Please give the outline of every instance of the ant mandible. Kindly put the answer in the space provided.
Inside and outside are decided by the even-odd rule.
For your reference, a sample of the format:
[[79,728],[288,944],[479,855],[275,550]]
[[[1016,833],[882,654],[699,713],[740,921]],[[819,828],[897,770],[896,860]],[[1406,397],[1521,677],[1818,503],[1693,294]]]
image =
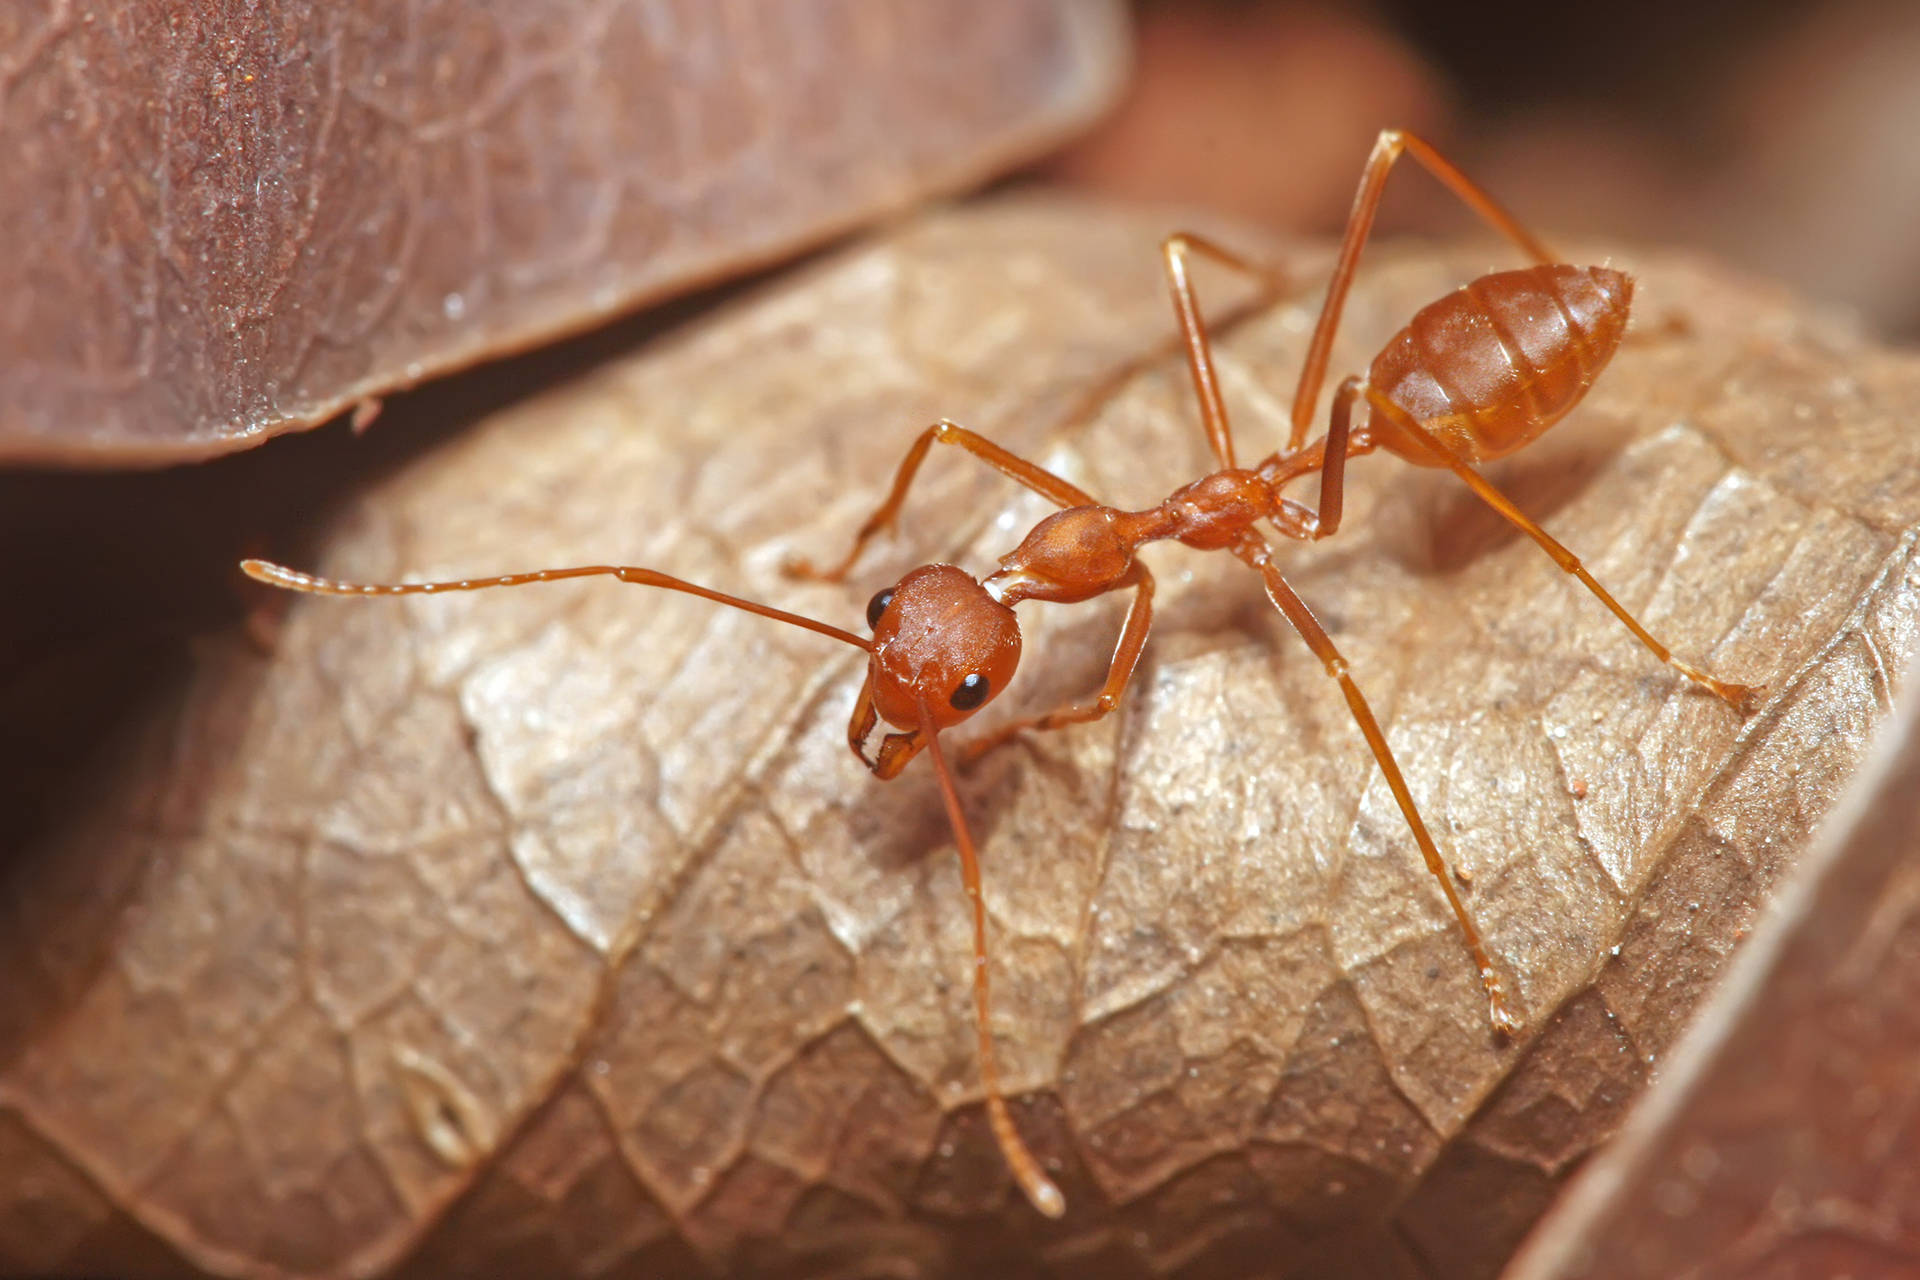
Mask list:
[[[920,466],[935,443],[957,446],[1063,509],[1041,520],[984,580],[946,563],[922,565],[873,597],[866,612],[872,638],[640,567],[593,565],[442,582],[390,584],[337,582],[250,558],[241,567],[253,578],[283,588],[327,595],[382,596],[479,589],[598,575],[687,593],[832,637],[867,653],[869,667],[848,728],[849,745],[877,778],[892,779],[923,749],[931,756],[972,910],[976,1033],[990,1126],[1013,1175],[1032,1205],[1050,1217],[1064,1213],[1065,1199],[1020,1138],[1004,1103],[990,1032],[986,924],[978,860],[940,737],[1006,688],[1020,657],[1021,637],[1013,606],[1031,600],[1072,604],[1124,588],[1133,593],[1104,684],[1093,701],[1014,721],[966,748],[968,758],[1020,734],[1096,720],[1114,710],[1137,665],[1151,620],[1154,580],[1135,552],[1149,541],[1173,540],[1199,550],[1226,550],[1261,575],[1266,593],[1335,680],[1465,938],[1486,990],[1495,1031],[1508,1035],[1520,1028],[1489,956],[1375,718],[1332,639],[1273,563],[1271,548],[1254,526],[1263,520],[1291,540],[1318,541],[1340,526],[1346,461],[1380,448],[1418,466],[1445,467],[1582,583],[1660,660],[1745,714],[1761,690],[1719,680],[1674,656],[1598,583],[1575,557],[1480,476],[1471,464],[1504,457],[1535,439],[1576,405],[1613,355],[1627,327],[1633,282],[1617,269],[1563,265],[1472,181],[1418,137],[1382,131],[1368,160],[1293,400],[1288,445],[1247,469],[1238,466],[1204,321],[1186,267],[1193,254],[1272,284],[1276,274],[1204,237],[1180,232],[1163,241],[1164,265],[1208,439],[1220,468],[1143,512],[1105,507],[1067,480],[948,420],[925,429],[898,467],[890,492],[858,532],[845,559],[825,571],[795,561],[794,576],[840,582],[872,539],[891,527]],[[1387,177],[1401,155],[1410,156],[1533,260],[1528,268],[1488,274],[1420,310],[1374,359],[1366,377],[1346,377],[1333,393],[1326,435],[1306,442],[1338,322]],[[1316,471],[1321,475],[1317,508],[1282,496],[1288,483]],[[880,719],[892,726],[871,758],[865,747]]]

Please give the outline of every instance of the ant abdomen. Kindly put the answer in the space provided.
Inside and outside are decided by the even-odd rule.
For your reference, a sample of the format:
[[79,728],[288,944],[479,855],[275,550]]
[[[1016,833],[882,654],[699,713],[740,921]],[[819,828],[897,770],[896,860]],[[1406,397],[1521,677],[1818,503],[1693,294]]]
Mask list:
[[[1553,264],[1489,274],[1423,308],[1385,347],[1369,369],[1369,383],[1418,419],[1461,458],[1484,461],[1508,455],[1534,440],[1575,406],[1610,360],[1627,328],[1632,292],[1632,278],[1612,268]],[[1427,448],[1375,414],[1372,433],[1380,446],[1417,465],[1439,465]]]

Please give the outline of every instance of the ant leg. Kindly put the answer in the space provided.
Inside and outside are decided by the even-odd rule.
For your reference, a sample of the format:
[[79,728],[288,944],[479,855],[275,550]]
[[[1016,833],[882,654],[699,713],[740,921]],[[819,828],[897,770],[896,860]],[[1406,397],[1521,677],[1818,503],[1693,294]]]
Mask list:
[[[1324,446],[1324,463],[1321,475],[1319,508],[1313,532],[1314,540],[1326,539],[1338,530],[1343,514],[1344,492],[1344,475],[1347,461],[1354,451],[1350,449],[1352,409],[1364,386],[1363,380],[1356,376],[1348,376],[1336,390],[1330,412],[1330,423]],[[1359,451],[1371,452],[1372,445],[1368,438],[1358,443]]]
[[1065,1199],[1021,1138],[1006,1107],[993,1044],[990,1022],[990,996],[986,918],[979,861],[954,783],[930,716],[926,716],[922,725],[959,855],[964,887],[970,901],[974,940],[973,982],[977,1044],[990,1128],[1015,1180],[1031,1204],[1046,1217],[1060,1218],[1066,1210]]
[[1317,541],[1331,536],[1338,530],[1343,516],[1345,471],[1347,459],[1357,453],[1372,452],[1373,445],[1370,438],[1364,437],[1359,441],[1351,441],[1352,409],[1364,386],[1363,379],[1350,375],[1337,387],[1330,411],[1328,433],[1320,444],[1322,459],[1318,510],[1305,525],[1304,538]]
[[837,564],[822,571],[803,559],[790,560],[784,568],[790,576],[834,583],[843,580],[866,546],[874,537],[893,526],[913,479],[934,442],[958,446],[1005,475],[1064,508],[1095,505],[1092,497],[1057,475],[1006,450],[966,428],[943,418],[920,434],[902,460],[889,493],[856,534],[848,554]]
[[[1056,422],[1053,428],[1055,434],[1071,433],[1090,422],[1135,379],[1188,348],[1184,335],[1178,333],[1127,359],[1093,380],[1071,410]],[[1207,329],[1215,336],[1234,330],[1272,305],[1276,292],[1262,290],[1249,297],[1221,310]]]
[[1207,436],[1221,467],[1232,470],[1236,467],[1230,426],[1213,361],[1207,327],[1185,263],[1189,253],[1201,254],[1228,268],[1254,277],[1263,283],[1261,303],[1279,295],[1285,288],[1285,280],[1273,269],[1264,267],[1206,237],[1194,233],[1178,232],[1166,238],[1161,245],[1166,274]]
[[1289,537],[1304,541],[1317,541],[1332,536],[1340,526],[1343,514],[1345,469],[1348,459],[1372,452],[1376,446],[1364,424],[1358,436],[1352,432],[1352,410],[1363,389],[1363,379],[1350,375],[1337,387],[1331,407],[1328,434],[1304,449],[1288,455],[1273,454],[1261,463],[1260,474],[1276,489],[1317,469],[1321,474],[1318,511],[1290,499],[1282,499],[1271,518],[1277,530]]
[[1763,688],[1719,680],[1676,657],[1587,572],[1579,558],[1546,532],[1468,464],[1449,451],[1408,412],[1376,389],[1368,386],[1366,394],[1370,407],[1390,420],[1395,426],[1423,443],[1478,496],[1507,521],[1533,539],[1566,572],[1575,577],[1607,607],[1651,653],[1701,687],[1747,715],[1757,708]]
[[1347,663],[1314,615],[1271,562],[1268,546],[1256,538],[1233,549],[1238,557],[1262,573],[1268,596],[1321,661],[1328,676],[1338,681],[1346,702],[1418,844],[1429,871],[1438,882],[1460,926],[1490,1001],[1490,1018],[1496,1032],[1515,1034],[1522,1024],[1507,1006],[1503,985],[1469,913],[1458,894],[1451,875],[1417,809],[1409,789],[1372,711],[1350,675]]
[[1125,577],[1115,584],[1114,589],[1132,586],[1135,592],[1112,657],[1108,673],[1097,697],[1090,703],[1059,708],[1045,714],[1014,721],[962,748],[958,756],[964,765],[1026,731],[1045,731],[1100,719],[1113,710],[1133,675],[1150,627],[1155,584],[1151,573],[1137,561]]
[[1389,171],[1403,153],[1412,156],[1420,165],[1536,263],[1546,264],[1558,260],[1482,189],[1423,140],[1405,132],[1390,129],[1381,131],[1364,169],[1321,312],[1303,366],[1293,405],[1288,451],[1297,451],[1305,442],[1328,363],[1332,343],[1362,248],[1369,236]]

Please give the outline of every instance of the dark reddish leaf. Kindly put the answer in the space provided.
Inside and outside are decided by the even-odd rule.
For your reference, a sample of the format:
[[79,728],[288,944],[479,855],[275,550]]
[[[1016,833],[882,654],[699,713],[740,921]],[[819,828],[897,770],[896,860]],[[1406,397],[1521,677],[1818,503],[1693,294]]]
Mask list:
[[326,418],[370,396],[597,323],[659,297],[760,265],[938,191],[956,189],[1038,153],[1091,117],[1114,92],[1123,55],[1121,18],[1110,0],[983,0],[963,5],[801,0],[779,3],[408,3],[184,5],[151,1],[94,7],[29,0],[0,13],[0,153],[8,156],[0,213],[0,458],[117,465],[204,459]]

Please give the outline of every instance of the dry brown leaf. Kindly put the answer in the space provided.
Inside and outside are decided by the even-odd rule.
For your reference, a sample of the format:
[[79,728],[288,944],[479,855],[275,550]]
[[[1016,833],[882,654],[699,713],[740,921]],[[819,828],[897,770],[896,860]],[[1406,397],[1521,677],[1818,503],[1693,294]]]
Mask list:
[[1125,53],[1117,0],[975,0],[962,6],[803,0],[748,4],[547,0],[543,3],[183,5],[150,1],[93,8],[54,0],[0,11],[0,153],[9,157],[0,207],[0,458],[115,465],[191,460],[231,451],[436,374],[593,325],[658,297],[743,271],[1040,154],[1093,116],[1116,91]]
[[1777,1278],[1920,1274],[1920,1073],[1920,786],[1920,693],[1909,671],[1898,709],[1815,845],[1676,1052],[1671,1066],[1615,1144],[1590,1164],[1510,1272],[1511,1280],[1742,1275]]
[[[1578,415],[1497,476],[1679,650],[1772,692],[1750,721],[1680,687],[1550,564],[1437,478],[1379,458],[1357,467],[1341,537],[1285,553],[1367,688],[1531,1022],[1515,1044],[1494,1041],[1465,951],[1334,689],[1233,563],[1164,548],[1157,634],[1122,715],[995,754],[966,780],[995,934],[998,1033],[1022,1128],[1057,1170],[1072,1207],[1062,1223],[1040,1221],[1012,1189],[976,1106],[963,899],[930,779],[868,780],[841,738],[858,671],[834,644],[667,594],[581,584],[404,602],[299,601],[268,659],[228,636],[120,757],[85,778],[71,820],[12,863],[1,905],[0,1109],[0,1264],[61,1274],[114,1268],[131,1248],[220,1273],[601,1274],[1484,1274],[1496,1268],[1573,1164],[1609,1133],[1860,756],[1916,641],[1920,367],[1777,295],[1669,256],[1641,260],[1643,326]],[[873,588],[929,555],[982,567],[1040,513],[996,478],[941,457],[902,531],[845,589],[784,581],[782,557],[841,548],[919,425],[951,413],[1121,503],[1151,502],[1205,459],[1183,368],[1156,363],[1092,424],[1061,427],[1083,389],[1171,334],[1153,249],[1161,219],[1032,200],[946,213],[744,303],[559,392],[518,405],[392,477],[319,532],[313,567],[342,576],[444,575],[606,559],[649,564],[853,625]],[[1243,450],[1275,441],[1325,259],[1301,255],[1302,293],[1223,344]],[[1355,368],[1409,315],[1499,252],[1381,253],[1364,272],[1335,366]],[[1115,608],[1033,609],[1026,671],[998,714],[1081,694],[1103,669]]]

